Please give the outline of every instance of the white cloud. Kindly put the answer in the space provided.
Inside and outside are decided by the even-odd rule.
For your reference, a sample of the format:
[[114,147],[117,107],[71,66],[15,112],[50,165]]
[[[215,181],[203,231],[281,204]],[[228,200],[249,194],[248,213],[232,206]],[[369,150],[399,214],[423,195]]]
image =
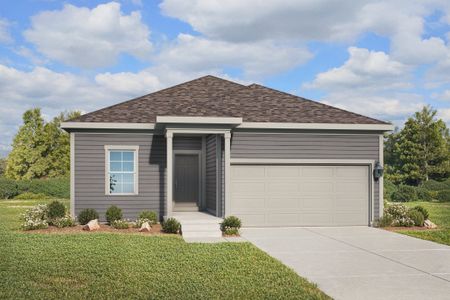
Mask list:
[[7,44],[11,43],[13,40],[9,30],[10,24],[11,23],[7,20],[3,18],[0,18],[0,43]]
[[346,109],[368,115],[380,118],[388,118],[392,120],[401,119],[406,115],[412,113],[422,106],[422,97],[408,91],[411,86],[408,80],[410,76],[410,67],[392,59],[386,53],[382,52],[370,51],[365,49],[350,47],[348,60],[341,66],[322,73],[317,74],[315,79],[312,82],[304,84],[303,87],[309,89],[317,89],[328,92],[322,100],[327,103]]
[[92,9],[66,4],[62,10],[44,11],[32,17],[32,27],[24,32],[26,39],[35,44],[38,50],[51,59],[56,60],[68,65],[86,68],[93,68],[107,66],[115,63],[120,53],[128,53],[142,59],[148,59],[153,46],[149,40],[150,31],[147,26],[141,22],[141,16],[139,12],[133,12],[128,15],[123,14],[119,3],[111,2],[106,4],[102,4]]
[[105,73],[99,74],[95,76],[95,82],[101,87],[115,95],[131,96],[134,95],[143,95],[152,91],[162,88],[163,86],[158,77],[151,73],[147,71],[142,71],[137,73],[127,72],[113,73]]
[[436,110],[438,111],[437,116],[443,120],[444,122],[449,123],[450,123],[450,108],[440,108]]
[[186,34],[180,34],[175,41],[163,48],[155,60],[160,65],[170,66],[174,69],[187,72],[199,72],[207,70],[215,73],[219,72],[225,68],[242,68],[247,76],[255,78],[261,77],[285,71],[295,67],[303,63],[313,56],[305,47],[296,47],[288,45],[278,45],[267,41],[259,42],[237,43],[207,39]]

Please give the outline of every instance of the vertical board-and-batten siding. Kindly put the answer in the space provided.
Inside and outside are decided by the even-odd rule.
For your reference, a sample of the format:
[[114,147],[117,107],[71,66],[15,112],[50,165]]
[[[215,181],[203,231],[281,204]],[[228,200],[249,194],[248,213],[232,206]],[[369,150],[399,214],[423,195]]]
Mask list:
[[216,151],[217,146],[216,139],[215,135],[211,134],[206,137],[206,176],[205,180],[206,188],[206,209],[214,214],[216,211],[216,196],[217,198],[216,190],[217,186],[216,185],[217,178]]
[[[274,159],[334,159],[365,160],[378,161],[379,157],[379,134],[355,134],[311,133],[296,133],[283,132],[277,133],[251,132],[233,131],[231,147],[231,158]],[[375,182],[374,191],[374,214],[375,220],[379,215],[379,189],[378,182]]]
[[[135,219],[141,210],[153,210],[161,216],[164,212],[165,188],[166,143],[164,136],[160,135],[137,133],[122,133],[118,134],[98,133],[75,133],[75,214],[86,208],[93,208],[97,210],[101,220],[105,220],[105,212],[109,206],[116,205],[122,209],[125,218]],[[139,157],[138,175],[139,184],[137,195],[105,195],[105,145],[116,145],[139,146],[138,158]]]

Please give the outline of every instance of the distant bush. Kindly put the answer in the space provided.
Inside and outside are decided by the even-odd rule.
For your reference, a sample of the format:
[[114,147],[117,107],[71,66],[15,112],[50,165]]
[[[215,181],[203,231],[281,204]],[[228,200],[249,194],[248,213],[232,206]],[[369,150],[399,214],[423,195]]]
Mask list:
[[418,200],[421,201],[432,201],[433,199],[433,192],[425,188],[420,186],[421,187],[416,187],[416,191]]
[[163,231],[167,233],[171,233],[175,234],[179,233],[179,232],[181,228],[181,224],[174,218],[168,218],[167,220],[163,222],[162,227]]
[[450,201],[450,189],[446,189],[448,190],[442,190],[437,192],[437,194],[436,199],[441,202],[446,202]]
[[416,188],[412,186],[406,185],[399,185],[397,189],[392,194],[392,201],[397,202],[404,202],[417,201],[418,199]]
[[108,223],[109,224],[111,225],[114,221],[122,219],[123,215],[122,214],[122,210],[116,206],[114,205],[113,205],[109,207],[106,212],[106,219]]
[[63,178],[36,179],[32,180],[21,180],[17,182],[19,193],[30,192],[37,194],[45,194],[45,195],[57,198],[70,198],[70,179],[65,177]]
[[387,179],[385,179],[384,182],[384,188],[383,192],[384,196],[384,199],[388,201],[392,201],[392,194],[397,190],[397,186],[389,180]]
[[83,225],[87,224],[88,222],[92,220],[99,219],[99,215],[95,209],[88,208],[81,211],[77,217],[80,224]]
[[114,220],[111,224],[111,226],[117,229],[128,229],[129,227],[129,222],[127,220],[117,219],[118,220]]
[[14,199],[21,200],[31,200],[48,199],[53,197],[49,196],[48,196],[44,194],[37,194],[30,192],[24,192],[26,193],[22,193],[14,197]]
[[428,210],[422,206],[415,206],[413,209],[418,211],[421,212],[424,218],[424,220],[427,220],[429,216]]
[[428,180],[422,184],[422,187],[430,191],[438,191],[443,190],[450,189],[450,183],[446,182],[441,182],[433,180]]
[[145,219],[149,220],[150,225],[153,225],[158,223],[158,218],[156,212],[152,211],[142,211],[139,215],[139,219]]
[[1,177],[0,178],[0,199],[9,199],[14,197],[19,194],[17,183],[13,180]]
[[423,213],[415,209],[410,209],[407,214],[408,217],[412,220],[413,220],[415,226],[423,226],[424,222],[424,218]]
[[63,203],[62,203],[58,201],[52,201],[48,206],[48,215],[49,219],[53,219],[60,218],[64,217],[66,214],[66,209]]

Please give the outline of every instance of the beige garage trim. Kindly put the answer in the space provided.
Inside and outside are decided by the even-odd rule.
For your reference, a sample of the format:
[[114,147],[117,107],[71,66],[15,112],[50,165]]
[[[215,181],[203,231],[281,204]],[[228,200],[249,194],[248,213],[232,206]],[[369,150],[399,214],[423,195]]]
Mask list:
[[369,225],[370,189],[370,169],[368,165],[231,165],[231,188],[230,215],[236,215],[242,219],[244,226],[332,226]]

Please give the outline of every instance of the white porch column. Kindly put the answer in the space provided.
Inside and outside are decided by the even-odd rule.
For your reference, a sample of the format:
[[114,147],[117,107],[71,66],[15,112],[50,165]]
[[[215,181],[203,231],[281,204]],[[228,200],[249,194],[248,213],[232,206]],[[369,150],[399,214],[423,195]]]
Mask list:
[[167,131],[166,134],[166,148],[167,146],[166,153],[167,164],[166,168],[167,172],[166,177],[167,175],[166,182],[167,182],[166,187],[166,217],[168,218],[172,216],[173,186],[173,132],[171,131]]
[[224,135],[225,146],[224,153],[224,165],[225,171],[224,169],[225,183],[225,216],[229,216],[230,214],[230,204],[231,198],[230,191],[231,177],[230,170],[231,172],[230,161],[230,147],[231,133],[229,132],[225,132]]

